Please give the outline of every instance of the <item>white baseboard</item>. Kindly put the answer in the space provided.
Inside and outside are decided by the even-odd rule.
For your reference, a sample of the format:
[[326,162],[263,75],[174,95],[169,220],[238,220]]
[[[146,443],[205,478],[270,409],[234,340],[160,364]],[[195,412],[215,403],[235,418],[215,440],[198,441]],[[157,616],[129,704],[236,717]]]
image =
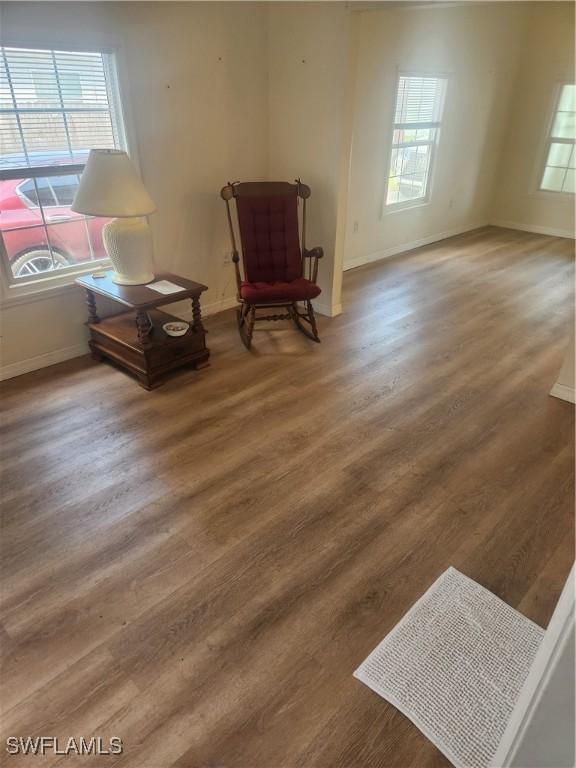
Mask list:
[[[89,354],[89,345],[85,342],[36,356],[11,364],[0,367],[0,381],[9,379],[80,356]],[[238,306],[237,297],[231,296],[206,304],[202,304],[202,316],[209,316]],[[330,317],[336,316],[342,312],[342,305],[329,306],[315,303],[315,308],[320,314]],[[182,316],[190,310],[182,305]],[[173,311],[179,317],[177,305]]]
[[[8,379],[86,354],[90,351],[86,342],[53,351],[4,366],[0,367],[0,381]],[[488,222],[479,223],[456,228],[422,238],[363,256],[345,263],[343,269],[348,270],[397,255],[441,240],[487,226]],[[574,238],[574,233],[564,230],[522,224],[515,222],[492,220],[490,225],[560,237]],[[230,296],[201,306],[203,315],[210,316],[237,306],[236,296]],[[572,403],[576,402],[574,389],[556,383],[549,394]],[[323,316],[334,317],[342,313],[342,304],[331,305],[314,302],[314,309]]]
[[[235,307],[239,304],[235,296],[225,297],[209,303],[201,303],[202,316],[207,317]],[[183,300],[169,306],[169,312],[185,321],[190,321],[190,304],[189,300]],[[166,309],[164,306],[162,309]]]
[[576,390],[572,387],[567,386],[562,384],[556,383],[552,388],[550,392],[551,396],[564,400],[573,404],[576,404]]
[[87,342],[82,343],[56,350],[11,364],[0,367],[0,381],[5,380],[74,358],[83,355],[88,354],[89,350]]
[[331,305],[320,303],[313,301],[314,310],[320,314],[327,317],[333,317],[337,316],[341,314],[343,310],[342,304],[337,304]]
[[487,226],[487,222],[480,222],[474,224],[456,228],[431,235],[419,239],[404,243],[351,260],[345,263],[343,267],[344,271],[350,270],[366,264],[382,260],[441,240],[481,228]]
[[[202,312],[203,316],[209,316],[238,306],[238,302],[236,297],[230,297],[202,306]],[[334,317],[342,313],[342,304],[330,305],[313,301],[315,311],[324,316],[330,317]]]
[[[12,378],[80,356],[88,354],[90,350],[86,342],[53,351],[0,367],[0,381]],[[208,316],[235,307],[237,303],[236,297],[228,297],[202,306],[202,316]],[[189,308],[182,305],[182,313],[189,313]]]
[[208,304],[202,304],[201,308],[203,316],[209,316],[238,306],[238,301],[235,295],[215,301]]
[[[235,296],[222,299],[218,301],[207,304],[202,304],[202,312],[203,316],[210,316],[238,306],[237,298]],[[313,301],[315,311],[324,316],[330,317],[334,317],[342,313],[342,304],[330,305]]]
[[557,228],[535,225],[529,225],[517,222],[497,220],[491,220],[489,225],[539,234],[571,239],[574,239],[575,235],[574,231]]

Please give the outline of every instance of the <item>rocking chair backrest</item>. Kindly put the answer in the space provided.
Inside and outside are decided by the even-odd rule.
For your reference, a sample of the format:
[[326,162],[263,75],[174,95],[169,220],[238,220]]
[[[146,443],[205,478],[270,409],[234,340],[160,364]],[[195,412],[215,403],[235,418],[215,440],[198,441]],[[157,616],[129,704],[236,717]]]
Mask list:
[[[298,196],[305,200],[310,194],[309,188],[299,182],[292,184],[285,182],[249,182],[230,184],[222,189],[221,196],[226,200],[227,206],[233,196],[236,200],[245,279],[252,283],[260,282],[291,281],[302,276],[302,253],[299,238],[298,209]],[[231,219],[229,218],[234,251],[235,247]],[[302,247],[304,247],[304,231],[303,231]],[[303,217],[303,230],[305,226],[305,217]]]

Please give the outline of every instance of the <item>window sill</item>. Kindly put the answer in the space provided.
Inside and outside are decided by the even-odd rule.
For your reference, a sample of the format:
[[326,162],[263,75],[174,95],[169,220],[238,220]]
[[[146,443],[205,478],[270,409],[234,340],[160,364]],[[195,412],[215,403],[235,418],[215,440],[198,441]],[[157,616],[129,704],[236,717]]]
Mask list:
[[528,193],[527,197],[536,199],[561,200],[573,202],[576,194],[569,192],[564,192],[560,191],[556,192],[551,190],[544,190],[536,189]]
[[427,206],[431,203],[429,199],[422,199],[411,203],[412,202],[398,203],[383,206],[382,210],[381,219],[391,214],[400,212],[409,211]]
[[48,300],[80,289],[75,284],[75,279],[79,276],[104,269],[110,268],[110,261],[106,261],[93,262],[85,268],[41,280],[29,282],[21,285],[15,284],[3,285],[0,300],[0,308],[5,309],[38,301]]

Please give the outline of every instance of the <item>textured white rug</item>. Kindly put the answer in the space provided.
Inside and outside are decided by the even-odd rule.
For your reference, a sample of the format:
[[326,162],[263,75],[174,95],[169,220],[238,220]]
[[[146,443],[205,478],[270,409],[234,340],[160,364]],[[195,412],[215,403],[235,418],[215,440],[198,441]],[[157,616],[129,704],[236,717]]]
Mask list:
[[496,750],[544,633],[541,628],[484,588],[455,569],[450,567],[434,583],[354,673],[356,677],[404,713],[457,768],[487,768]]

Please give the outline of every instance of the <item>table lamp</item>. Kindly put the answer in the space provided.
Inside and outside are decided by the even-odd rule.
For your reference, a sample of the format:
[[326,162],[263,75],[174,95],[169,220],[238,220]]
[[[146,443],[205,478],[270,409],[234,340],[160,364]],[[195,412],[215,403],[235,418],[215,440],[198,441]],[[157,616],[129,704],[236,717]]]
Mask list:
[[111,221],[105,224],[102,231],[104,245],[114,269],[113,282],[122,285],[142,285],[154,280],[151,232],[147,221],[143,217],[154,212],[157,207],[146,190],[132,162],[125,151],[108,149],[92,149],[90,153],[71,207],[73,211],[84,214],[103,217],[113,217]]

